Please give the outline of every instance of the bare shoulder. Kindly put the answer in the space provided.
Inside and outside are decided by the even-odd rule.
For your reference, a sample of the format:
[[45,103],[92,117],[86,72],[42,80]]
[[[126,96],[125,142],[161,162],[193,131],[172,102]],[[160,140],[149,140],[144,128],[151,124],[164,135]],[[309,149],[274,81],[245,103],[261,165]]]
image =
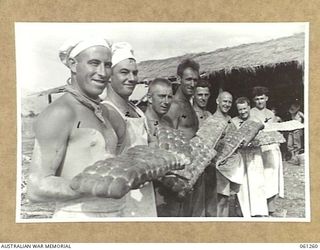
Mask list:
[[181,106],[179,102],[175,100],[173,100],[171,104],[170,108],[167,114],[167,115],[172,114],[176,115],[178,114],[177,112],[181,111]]
[[106,103],[103,103],[103,107],[105,111],[107,114],[109,122],[116,132],[119,139],[121,141],[125,135],[126,131],[126,124],[124,120],[117,110],[112,106]]
[[174,124],[173,123],[170,119],[166,119],[166,117],[163,117],[161,120],[161,125],[165,127],[174,128]]
[[171,127],[176,128],[178,127],[179,119],[180,116],[179,115],[181,112],[181,107],[179,102],[175,101],[173,101],[168,112],[162,117],[162,121],[167,123],[170,124]]
[[106,111],[108,115],[109,120],[112,124],[123,123],[124,123],[124,121],[121,115],[114,107],[106,103],[103,103],[103,106]]
[[50,135],[50,132],[61,131],[61,129],[65,130],[66,129],[73,126],[75,121],[76,115],[75,109],[73,103],[67,95],[64,95],[58,99],[54,102],[46,107],[40,114],[37,119],[34,127],[36,134],[42,134],[42,132],[46,133],[46,134]]

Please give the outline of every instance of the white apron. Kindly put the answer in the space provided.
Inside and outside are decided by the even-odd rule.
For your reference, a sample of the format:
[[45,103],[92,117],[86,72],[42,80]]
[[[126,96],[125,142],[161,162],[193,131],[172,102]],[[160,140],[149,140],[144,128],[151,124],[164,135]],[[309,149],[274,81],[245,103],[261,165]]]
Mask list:
[[[264,167],[265,182],[266,198],[270,198],[278,194],[280,197],[284,197],[284,187],[283,170],[283,166],[281,152],[278,144],[267,145],[261,146],[262,155]],[[252,108],[250,111],[250,115],[261,121],[264,124],[274,123],[274,115],[271,110],[265,109],[262,111],[260,111],[256,108]]]
[[240,205],[242,212],[244,218],[250,218],[251,216],[262,215],[268,215],[267,197],[266,196],[265,188],[264,167],[262,159],[261,152],[260,148],[248,148],[246,149],[240,149],[241,154],[245,168],[245,172],[243,184],[240,186],[240,190],[237,194]]
[[283,167],[282,158],[280,149],[278,144],[273,144],[269,145],[261,146],[263,162],[264,166],[264,172],[266,183],[266,194],[267,198],[270,198],[278,194],[282,199],[284,196],[284,188]]
[[[248,218],[259,215],[261,216],[268,215],[267,196],[266,198],[265,184],[264,167],[262,157],[262,153],[260,147],[255,148],[240,148],[239,151],[241,155],[242,161],[241,163],[243,168],[242,184],[237,195],[241,209],[243,217]],[[239,129],[243,122],[240,118],[236,117],[231,119],[236,128]]]
[[[147,184],[140,189],[132,190],[126,195],[126,204],[124,213],[124,217],[157,217],[156,206],[153,184],[152,182]],[[141,145],[148,145],[148,139],[146,119],[143,112],[139,108],[134,105],[130,103],[129,104],[136,112],[140,117],[138,118],[134,118],[126,117],[114,104],[109,101],[102,102],[114,108],[121,116],[125,120],[126,124],[126,143],[123,148],[123,152],[134,146]]]

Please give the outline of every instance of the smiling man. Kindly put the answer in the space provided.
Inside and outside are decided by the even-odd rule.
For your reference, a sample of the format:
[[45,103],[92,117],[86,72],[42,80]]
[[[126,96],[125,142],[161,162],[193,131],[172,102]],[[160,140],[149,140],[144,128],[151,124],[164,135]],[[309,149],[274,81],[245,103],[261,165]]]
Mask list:
[[[216,180],[216,183],[212,182],[211,191],[212,189],[211,196],[205,199],[210,201],[206,206],[209,214],[215,215],[219,217],[229,217],[229,197],[231,192],[238,192],[238,186],[234,185],[223,175],[216,169],[212,168],[208,167],[206,171],[207,171],[207,179],[212,180]],[[226,91],[222,91],[218,96],[216,100],[217,105],[217,109],[213,116],[216,119],[221,119],[227,121],[230,125],[226,129],[225,134],[229,130],[234,128],[230,122],[231,118],[228,114],[232,106],[233,98],[231,94]],[[206,195],[209,193],[206,191]],[[217,198],[215,200],[215,194]]]
[[[107,96],[104,104],[108,109],[111,123],[116,127],[118,135],[122,142],[117,145],[117,153],[123,152],[131,147],[138,145],[148,145],[147,121],[143,112],[137,107],[129,101],[129,97],[132,93],[138,81],[138,72],[136,60],[131,45],[125,42],[118,43],[115,43],[112,47],[112,66],[111,81],[107,86]],[[126,196],[126,206],[124,216],[129,217],[157,217],[155,199],[153,185],[151,182],[139,189],[130,191]]]
[[[281,152],[278,143],[273,144],[261,146],[263,161],[264,165],[265,185],[267,200],[268,203],[269,215],[272,216],[276,215],[275,200],[277,196],[284,197],[284,190],[283,169]],[[275,116],[273,112],[267,108],[267,102],[269,99],[268,95],[269,91],[268,88],[262,86],[258,86],[253,88],[252,93],[253,100],[256,106],[250,110],[250,116],[258,120],[264,124],[276,122]]]
[[225,91],[222,91],[218,96],[216,100],[217,105],[217,109],[215,113],[214,112],[214,116],[222,117],[223,118],[227,121],[229,121],[231,118],[228,114],[232,106],[232,102],[233,100],[232,96],[229,92]]
[[196,114],[190,102],[191,97],[195,94],[195,87],[199,79],[199,64],[191,59],[186,59],[178,65],[177,74],[180,85],[176,92],[171,107],[168,112],[164,117],[173,123],[174,128],[181,130],[184,134],[186,138],[190,139],[194,136],[198,129],[199,125],[198,119]]
[[193,107],[197,115],[199,122],[199,127],[203,124],[204,120],[210,116],[211,114],[210,112],[206,110],[207,104],[210,97],[210,90],[208,82],[204,80],[199,80],[198,84],[196,86],[194,97]]
[[[216,208],[217,204],[216,197],[216,192],[215,169],[213,165],[209,165],[205,170],[201,178],[203,178],[205,187],[204,186],[205,198],[205,207],[204,216],[209,217],[216,217]],[[195,91],[193,102],[193,107],[197,115],[199,123],[199,127],[201,127],[203,123],[211,114],[210,112],[206,110],[207,105],[210,95],[210,90],[208,82],[205,80],[200,79],[196,86]]]
[[[260,146],[252,146],[242,147],[239,150],[242,160],[238,169],[241,171],[243,170],[244,179],[237,195],[238,199],[241,209],[243,217],[247,218],[257,216],[268,216],[268,211],[266,194],[265,190],[264,169],[261,150]],[[238,130],[242,126],[245,121],[250,120],[259,121],[255,119],[250,116],[250,102],[248,98],[244,97],[239,97],[235,102],[238,112],[238,116],[231,119],[232,122]]]
[[[174,97],[168,113],[163,117],[173,124],[173,127],[183,132],[184,136],[188,139],[194,137],[199,127],[199,123],[197,115],[190,102],[191,97],[195,94],[195,87],[199,79],[199,69],[200,67],[198,63],[191,59],[185,59],[177,66],[177,78],[180,82],[180,85]],[[194,186],[193,192],[188,195],[183,202],[176,202],[176,212],[172,212],[173,216],[186,217],[196,217],[203,216],[204,212],[204,190],[203,179],[201,176]]]
[[70,69],[71,77],[65,94],[51,104],[39,115],[34,127],[35,135],[35,142],[28,184],[28,198],[32,201],[57,201],[54,218],[83,218],[98,217],[121,216],[124,202],[122,198],[118,200],[94,197],[86,197],[70,188],[72,178],[97,161],[105,159],[115,154],[118,137],[108,119],[108,111],[101,105],[99,96],[105,88],[111,74],[111,48],[107,41],[101,38],[94,38],[81,40],[68,41],[60,48],[59,55],[62,62]]

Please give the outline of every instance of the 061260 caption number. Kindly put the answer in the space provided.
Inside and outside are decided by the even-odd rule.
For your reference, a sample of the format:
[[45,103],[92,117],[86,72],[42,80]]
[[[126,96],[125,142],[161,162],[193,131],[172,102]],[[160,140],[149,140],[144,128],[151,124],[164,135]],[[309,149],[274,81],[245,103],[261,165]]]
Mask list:
[[305,249],[314,249],[318,248],[318,244],[314,243],[302,243],[304,244],[300,244],[300,248]]

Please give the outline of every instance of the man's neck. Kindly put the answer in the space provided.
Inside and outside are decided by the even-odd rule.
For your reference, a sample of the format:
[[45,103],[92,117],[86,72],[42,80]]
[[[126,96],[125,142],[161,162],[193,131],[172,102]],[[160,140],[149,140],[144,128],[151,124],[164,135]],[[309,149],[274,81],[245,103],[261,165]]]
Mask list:
[[193,105],[193,109],[197,112],[201,114],[206,114],[204,113],[208,110],[207,109],[199,107],[195,102]]
[[177,90],[175,96],[174,95],[175,99],[176,99],[188,102],[190,101],[191,96],[186,96],[183,92],[181,88],[181,85]]
[[195,102],[194,101],[193,106],[194,110],[200,111],[204,111],[203,112],[207,109],[201,107]]
[[226,118],[229,118],[229,115],[226,113],[220,112],[222,111],[218,108],[216,112],[222,116]]
[[78,92],[80,95],[94,102],[99,102],[102,100],[99,97],[99,96],[92,97],[87,95],[80,89],[78,84],[75,78],[76,77],[71,77],[71,84],[67,86],[71,86],[71,88]]
[[257,107],[255,107],[257,110],[262,112],[266,110],[268,109],[265,107],[261,109],[260,109]]
[[146,110],[145,115],[146,116],[148,120],[157,121],[159,122],[161,120],[162,116],[161,116],[154,111],[150,105],[149,104]]
[[245,120],[246,122],[249,118],[249,116],[246,118],[245,119],[240,117],[239,115],[238,117],[239,119],[244,122]]
[[125,108],[128,106],[128,97],[123,97],[119,95],[119,94],[115,92],[111,86],[112,85],[108,85],[107,88],[107,93],[106,98],[107,100],[112,102],[115,105],[120,108],[122,107]]

